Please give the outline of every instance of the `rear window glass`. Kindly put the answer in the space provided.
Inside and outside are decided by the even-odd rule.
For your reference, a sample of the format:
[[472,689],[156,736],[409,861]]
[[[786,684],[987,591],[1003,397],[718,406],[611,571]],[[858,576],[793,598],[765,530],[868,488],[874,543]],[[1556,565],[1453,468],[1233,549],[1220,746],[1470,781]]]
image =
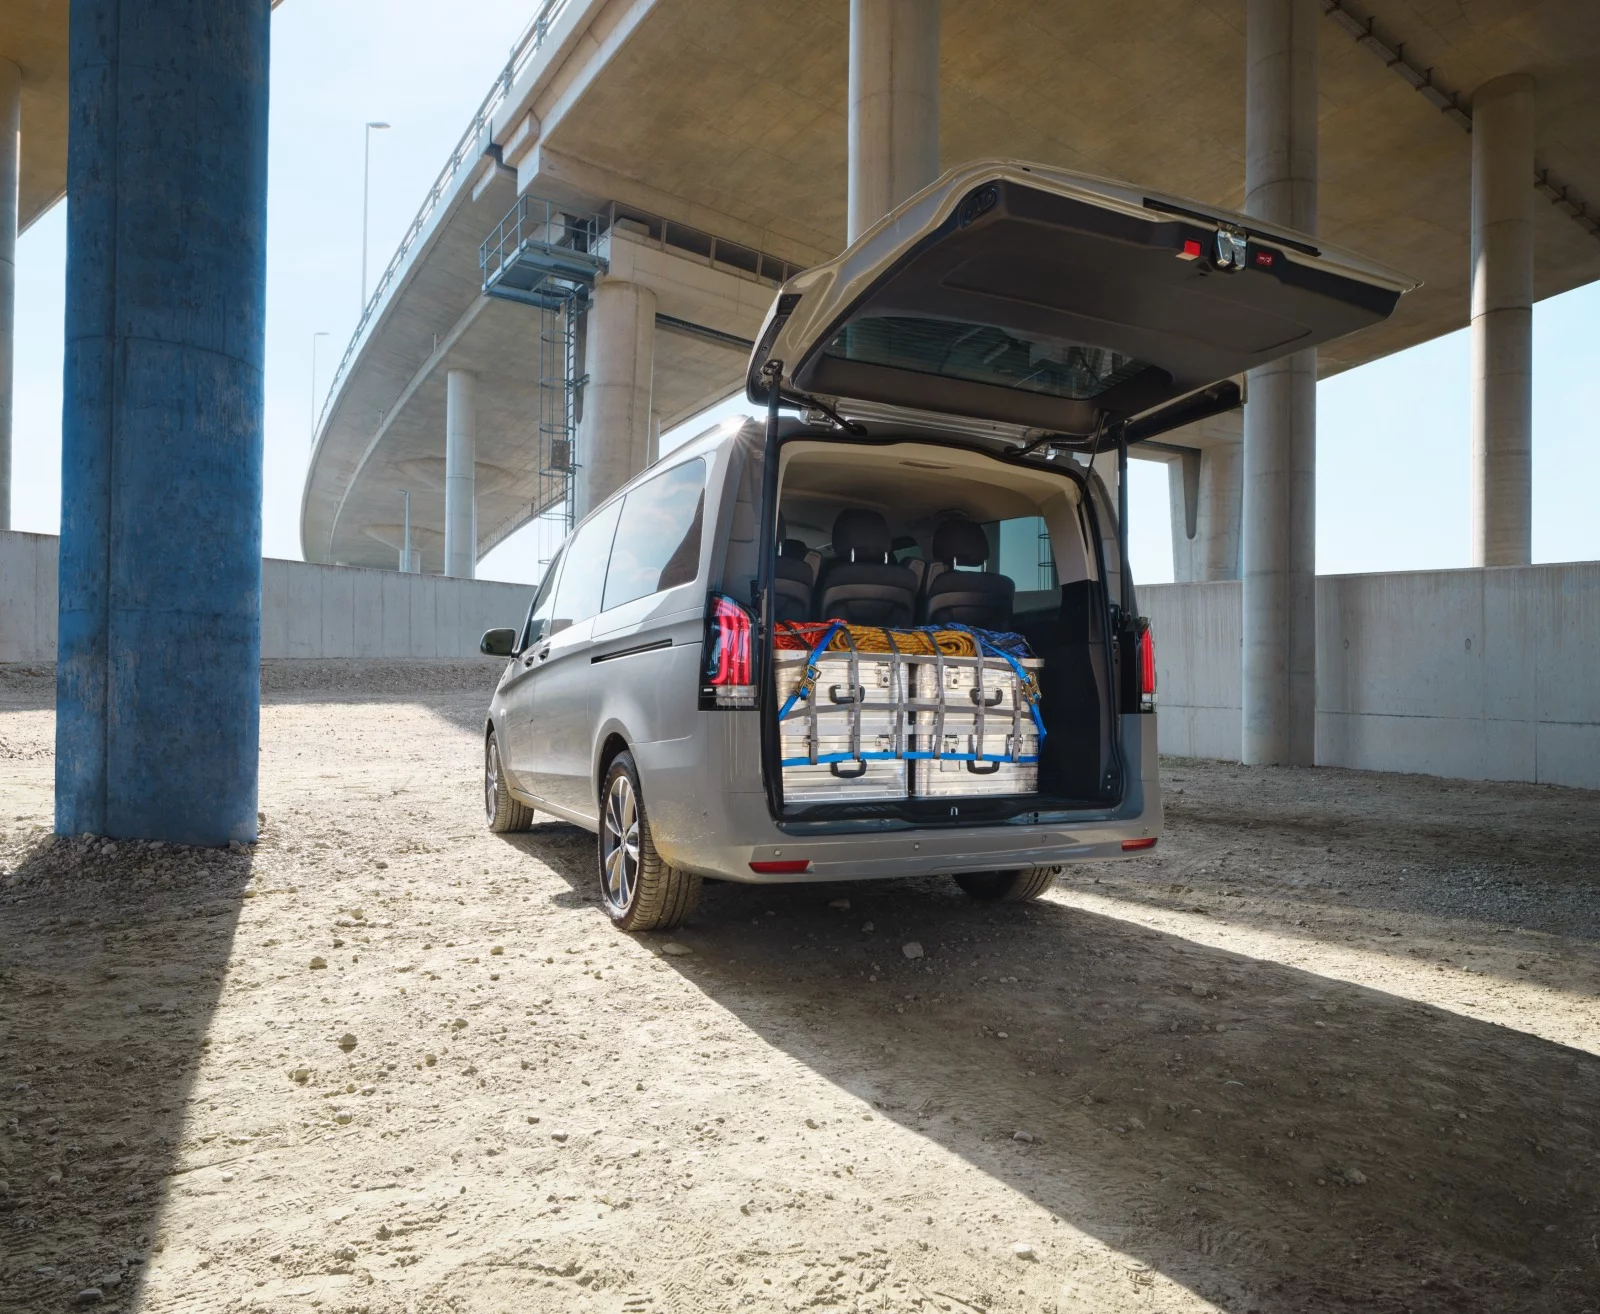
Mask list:
[[626,495],[612,549],[604,594],[604,610],[692,581],[698,572],[706,471],[705,460],[699,457],[674,467],[640,485]]
[[1076,400],[1092,399],[1135,377],[1148,367],[1145,362],[1108,349],[1051,338],[1030,338],[992,326],[923,318],[888,316],[865,318],[845,326],[823,351],[832,358]]

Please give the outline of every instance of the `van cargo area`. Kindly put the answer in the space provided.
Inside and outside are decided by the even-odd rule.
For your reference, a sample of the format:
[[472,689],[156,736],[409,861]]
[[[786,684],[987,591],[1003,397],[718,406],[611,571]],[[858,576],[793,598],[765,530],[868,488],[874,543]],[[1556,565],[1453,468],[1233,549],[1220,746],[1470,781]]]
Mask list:
[[[1017,816],[1113,808],[1125,793],[1118,713],[1139,710],[1137,689],[1119,699],[1119,672],[1132,618],[1122,615],[1114,508],[1088,456],[1018,460],[929,436],[862,439],[786,421],[781,441],[773,627],[763,702],[764,768],[778,777],[775,793],[784,820],[898,818],[923,824],[979,824]],[[735,516],[723,580],[755,579],[762,448],[752,425],[738,496],[749,512]]]

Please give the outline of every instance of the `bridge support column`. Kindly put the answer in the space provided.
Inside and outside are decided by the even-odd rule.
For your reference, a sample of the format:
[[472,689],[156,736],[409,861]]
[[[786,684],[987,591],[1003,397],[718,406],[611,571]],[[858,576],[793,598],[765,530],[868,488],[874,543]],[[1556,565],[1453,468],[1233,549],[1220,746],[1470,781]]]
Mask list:
[[1239,579],[1242,446],[1240,442],[1222,442],[1197,450],[1194,456],[1174,460],[1168,464],[1170,502],[1174,551],[1174,577],[1177,582],[1201,582]]
[[934,180],[939,174],[939,68],[940,0],[851,0],[849,44],[847,240],[852,241],[901,201]]
[[1493,80],[1474,93],[1472,108],[1471,280],[1473,560],[1476,566],[1524,565],[1531,563],[1533,190],[1529,183],[1534,171],[1534,85],[1527,75],[1513,75]]
[[255,839],[259,722],[263,371],[268,99],[269,5],[250,0],[72,0],[69,79],[68,210],[56,754],[56,830],[210,845]]
[[[1315,749],[1315,490],[1316,352],[1296,354],[1250,373],[1244,419],[1243,480],[1243,720],[1241,760],[1251,764],[1313,765]],[[1246,213],[1312,233],[1317,222],[1317,37],[1323,9],[1317,0],[1249,0],[1247,14],[1246,152]]]
[[592,305],[587,316],[587,383],[576,482],[576,517],[582,517],[648,464],[651,433],[651,402],[656,305],[656,293],[642,285],[608,277],[597,281]]
[[20,142],[20,69],[13,63],[0,56],[0,530],[11,529],[15,277],[15,255],[18,221]]
[[475,450],[474,375],[467,370],[449,369],[446,378],[446,421],[444,575],[472,580],[475,576],[477,540],[475,478]]

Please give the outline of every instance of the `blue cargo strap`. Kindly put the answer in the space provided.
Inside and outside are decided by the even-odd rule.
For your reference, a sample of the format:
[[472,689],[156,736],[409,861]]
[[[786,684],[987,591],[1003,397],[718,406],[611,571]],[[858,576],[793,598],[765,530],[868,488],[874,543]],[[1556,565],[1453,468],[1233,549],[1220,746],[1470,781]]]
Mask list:
[[783,705],[778,714],[780,721],[787,718],[795,703],[803,698],[809,700],[815,688],[820,671],[817,661],[828,646],[834,634],[844,626],[844,622],[835,620],[819,642],[812,650],[808,657],[806,667],[796,688]]

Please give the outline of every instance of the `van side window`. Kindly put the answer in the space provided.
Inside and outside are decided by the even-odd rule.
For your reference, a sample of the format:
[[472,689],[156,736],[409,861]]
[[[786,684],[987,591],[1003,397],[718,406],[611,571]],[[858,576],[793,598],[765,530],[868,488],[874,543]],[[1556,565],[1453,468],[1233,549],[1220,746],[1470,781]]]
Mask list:
[[551,632],[556,633],[569,626],[599,613],[608,562],[622,504],[619,500],[601,510],[579,528],[564,550],[564,565],[555,592]]
[[694,580],[698,572],[707,464],[704,459],[695,457],[652,478],[626,494],[610,558],[602,611]]
[[545,572],[532,603],[518,651],[528,648],[548,634],[553,608],[555,588],[562,561],[562,554],[559,550]]

